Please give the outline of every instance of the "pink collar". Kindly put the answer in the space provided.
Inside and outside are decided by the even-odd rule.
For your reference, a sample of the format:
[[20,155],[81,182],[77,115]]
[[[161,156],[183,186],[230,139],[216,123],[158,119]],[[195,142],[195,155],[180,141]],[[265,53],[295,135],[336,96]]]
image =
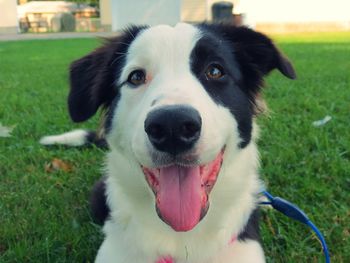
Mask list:
[[169,257],[164,257],[157,260],[156,263],[175,263],[175,262],[172,257],[171,257],[167,256]]
[[[167,257],[163,257],[157,260],[156,263],[175,263],[175,261],[172,257],[168,256]],[[232,237],[229,242],[229,245],[231,245],[237,240],[237,236],[232,236]]]

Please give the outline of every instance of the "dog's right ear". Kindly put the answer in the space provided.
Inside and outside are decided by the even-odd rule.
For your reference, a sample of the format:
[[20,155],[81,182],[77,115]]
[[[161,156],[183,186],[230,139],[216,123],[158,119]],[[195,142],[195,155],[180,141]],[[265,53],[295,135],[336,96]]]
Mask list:
[[70,67],[70,92],[68,98],[68,107],[71,118],[74,122],[82,122],[92,117],[101,106],[107,108],[118,95],[118,91],[115,83],[125,62],[127,51],[130,44],[141,30],[145,29],[145,27],[134,27],[127,28],[122,34],[115,38],[107,39],[104,45],[87,55],[73,62]]

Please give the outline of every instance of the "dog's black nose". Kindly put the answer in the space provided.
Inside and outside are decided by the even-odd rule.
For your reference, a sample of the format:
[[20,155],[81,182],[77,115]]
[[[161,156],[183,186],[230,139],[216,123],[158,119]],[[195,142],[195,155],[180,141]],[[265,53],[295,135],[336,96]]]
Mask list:
[[150,141],[154,147],[160,151],[166,152],[175,155],[183,152],[192,148],[192,147],[199,138],[201,130],[201,118],[197,110],[191,107],[183,105],[173,105],[169,106],[164,106],[154,110],[149,113],[145,121],[144,127]]

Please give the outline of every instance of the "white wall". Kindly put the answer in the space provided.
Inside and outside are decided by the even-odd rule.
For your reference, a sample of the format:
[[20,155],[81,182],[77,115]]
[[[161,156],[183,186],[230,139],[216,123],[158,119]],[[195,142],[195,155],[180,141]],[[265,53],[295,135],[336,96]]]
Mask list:
[[16,33],[17,31],[17,4],[16,0],[0,0],[0,33]]
[[207,1],[205,0],[180,0],[181,2],[181,21],[190,22],[201,22],[206,20],[207,18]]
[[247,14],[247,19],[251,22],[259,23],[260,22],[294,22],[350,22],[350,0],[240,0],[240,10]]
[[100,0],[100,14],[101,24],[103,27],[107,27],[104,29],[108,30],[112,23],[112,15],[111,0]]
[[122,29],[126,26],[130,24],[145,24],[149,25],[164,24],[174,25],[180,21],[181,7],[181,0],[112,0],[112,30],[115,31]]

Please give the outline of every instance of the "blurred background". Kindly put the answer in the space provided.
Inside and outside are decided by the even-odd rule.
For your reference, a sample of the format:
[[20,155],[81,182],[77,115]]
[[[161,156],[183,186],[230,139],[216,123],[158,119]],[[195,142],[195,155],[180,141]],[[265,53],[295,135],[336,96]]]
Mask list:
[[131,23],[138,24],[175,24],[181,21],[187,22],[222,21],[239,25],[244,24],[268,33],[338,31],[350,31],[350,0],[310,0],[306,1],[300,0],[233,0],[227,1],[203,0],[89,0],[54,1],[7,0],[0,0],[0,34],[36,33],[53,32],[106,32],[117,31]]
[[[290,81],[274,72],[266,80],[266,87],[262,94],[270,109],[267,115],[261,115],[258,121],[261,128],[259,147],[261,155],[261,177],[273,194],[286,198],[301,207],[317,225],[326,237],[333,263],[350,263],[350,131],[350,0],[236,0],[223,2],[211,0],[89,0],[55,1],[0,0],[0,263],[27,262],[46,262],[50,263],[77,262],[92,262],[103,239],[100,228],[92,222],[88,203],[90,190],[95,181],[100,177],[104,160],[104,151],[93,147],[87,148],[44,147],[39,144],[40,137],[83,128],[95,130],[100,121],[98,114],[86,123],[76,125],[70,120],[67,109],[67,95],[69,88],[69,66],[71,62],[87,54],[101,45],[101,38],[113,35],[128,24],[175,24],[180,21],[193,23],[205,21],[222,22],[237,25],[246,25],[268,34],[292,61],[298,76],[297,81]],[[324,263],[321,246],[315,236],[302,225],[288,219],[270,209],[262,210],[262,238],[268,263]]]

